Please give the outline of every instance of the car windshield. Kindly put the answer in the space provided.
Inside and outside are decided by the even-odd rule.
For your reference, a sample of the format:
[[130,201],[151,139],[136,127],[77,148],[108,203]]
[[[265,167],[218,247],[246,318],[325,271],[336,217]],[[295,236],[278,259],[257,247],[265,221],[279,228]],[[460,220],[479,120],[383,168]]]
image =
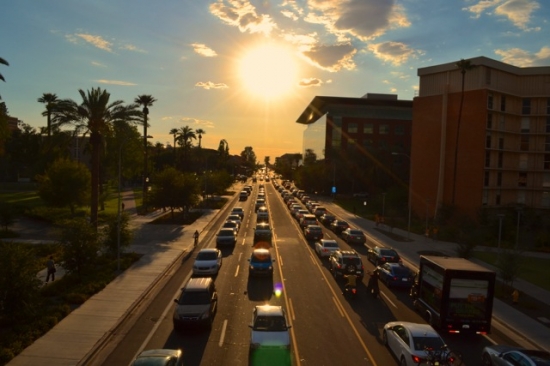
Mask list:
[[343,263],[346,265],[354,265],[358,266],[361,265],[361,261],[360,258],[354,257],[344,257],[343,259]]
[[353,235],[363,235],[362,231],[358,230],[350,230],[350,234]]
[[309,228],[308,226],[309,231],[314,232],[319,232],[323,230],[319,227],[315,226],[310,226]]
[[238,225],[234,222],[226,222],[225,224],[224,222],[224,227],[227,228],[233,228],[237,226]]
[[234,236],[235,233],[234,233],[233,229],[222,229],[218,234],[218,236]]
[[338,248],[338,244],[335,242],[324,242],[324,247],[331,248]]
[[215,252],[199,252],[196,258],[196,260],[204,261],[209,260],[216,260],[217,258],[217,253]]
[[393,273],[398,276],[407,276],[411,275],[411,273],[409,269],[405,267],[393,267]]
[[382,256],[397,257],[397,252],[396,252],[393,250],[383,249],[379,251]]
[[251,263],[271,263],[271,256],[270,254],[266,254],[260,253],[262,254],[256,254],[254,253],[251,257]]
[[287,327],[285,319],[283,316],[258,316],[255,321],[253,329],[256,331],[287,331]]
[[413,337],[413,343],[415,350],[420,350],[422,351],[426,349],[424,348],[430,348],[436,350],[442,349],[440,348],[445,345],[445,344],[441,338],[437,337]]
[[184,291],[181,296],[178,303],[181,305],[193,305],[210,304],[210,296],[208,292],[204,291]]

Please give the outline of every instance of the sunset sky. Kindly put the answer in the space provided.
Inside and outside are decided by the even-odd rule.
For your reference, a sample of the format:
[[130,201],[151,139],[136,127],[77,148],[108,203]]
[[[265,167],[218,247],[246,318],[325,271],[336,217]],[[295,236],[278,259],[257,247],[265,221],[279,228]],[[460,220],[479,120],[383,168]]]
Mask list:
[[412,100],[418,88],[417,69],[479,56],[484,56],[521,67],[550,65],[550,0],[286,0],[280,1],[212,0],[3,0],[0,13],[0,57],[9,62],[10,66],[0,65],[0,72],[7,82],[0,82],[0,94],[11,115],[36,128],[47,125],[41,114],[45,106],[36,100],[44,93],[54,93],[61,99],[70,98],[80,103],[79,89],[103,88],[110,92],[112,99],[131,103],[137,95],[149,94],[157,99],[149,114],[151,142],[172,143],[171,129],[186,126],[207,131],[202,140],[203,147],[216,148],[221,139],[227,140],[231,154],[239,154],[247,146],[252,146],[260,163],[268,155],[273,159],[285,153],[301,152],[304,126],[294,122],[315,96],[361,97],[367,93],[392,93],[404,100]]

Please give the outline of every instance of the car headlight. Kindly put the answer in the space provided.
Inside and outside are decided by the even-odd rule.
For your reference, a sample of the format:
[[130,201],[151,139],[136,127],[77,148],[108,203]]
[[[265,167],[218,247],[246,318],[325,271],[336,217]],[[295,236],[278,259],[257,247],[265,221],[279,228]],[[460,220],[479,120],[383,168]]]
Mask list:
[[273,266],[269,266],[268,268],[269,270],[273,270]]
[[254,266],[250,265],[249,268],[250,270],[254,270],[255,269]]

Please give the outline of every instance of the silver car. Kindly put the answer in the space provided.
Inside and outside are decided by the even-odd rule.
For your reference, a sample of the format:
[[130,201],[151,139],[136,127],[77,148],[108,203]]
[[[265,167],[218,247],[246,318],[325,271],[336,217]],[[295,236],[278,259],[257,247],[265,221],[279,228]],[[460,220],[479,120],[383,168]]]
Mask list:
[[193,267],[193,275],[198,276],[206,275],[210,276],[213,275],[217,275],[222,264],[222,255],[220,250],[215,248],[206,248],[200,250],[197,255]]
[[291,326],[287,324],[286,314],[281,306],[265,305],[258,305],[253,309],[252,322],[249,327],[251,328],[250,349],[252,352],[261,348],[280,349],[290,350],[290,335],[289,330]]
[[315,245],[315,249],[319,257],[328,257],[335,251],[339,249],[339,248],[338,244],[336,240],[326,239],[320,239],[322,240],[316,242]]

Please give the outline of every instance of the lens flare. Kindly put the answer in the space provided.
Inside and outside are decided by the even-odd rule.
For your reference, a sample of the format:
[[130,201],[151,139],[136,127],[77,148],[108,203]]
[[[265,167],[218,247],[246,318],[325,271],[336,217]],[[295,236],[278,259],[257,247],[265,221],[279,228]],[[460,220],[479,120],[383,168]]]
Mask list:
[[283,288],[282,284],[280,283],[276,283],[274,287],[274,293],[277,298],[282,296]]

